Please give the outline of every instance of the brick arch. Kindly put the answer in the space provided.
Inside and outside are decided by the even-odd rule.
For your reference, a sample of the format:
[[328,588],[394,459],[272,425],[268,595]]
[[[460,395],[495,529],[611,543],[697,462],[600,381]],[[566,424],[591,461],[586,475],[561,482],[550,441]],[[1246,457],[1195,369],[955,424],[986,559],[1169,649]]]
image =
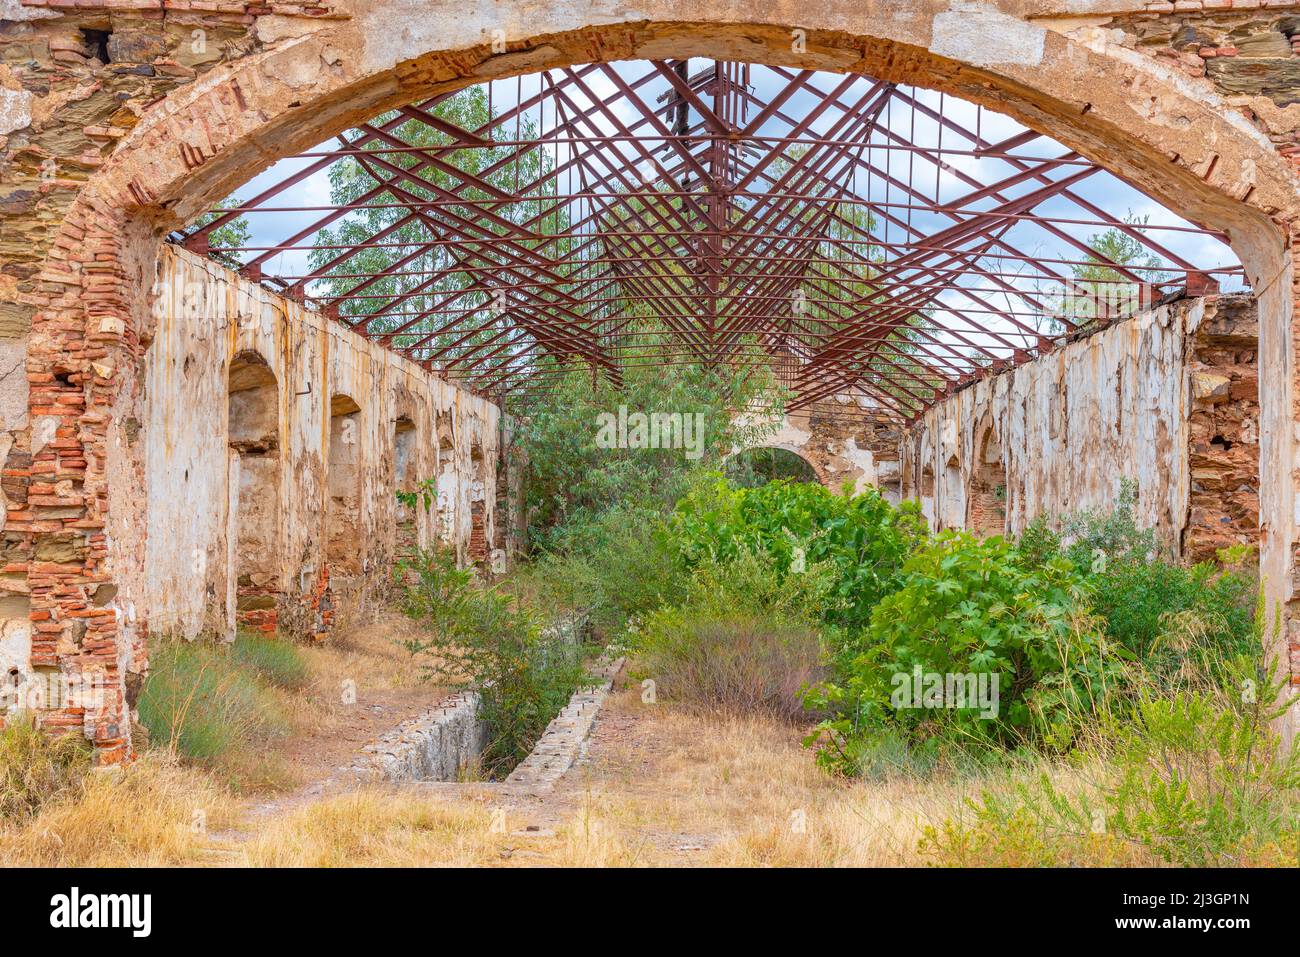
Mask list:
[[[1118,47],[1091,48],[1021,18],[1022,0],[994,0],[972,11],[927,4],[884,3],[888,15],[867,16],[861,0],[819,0],[756,5],[739,15],[712,0],[644,0],[632,9],[620,0],[591,0],[513,11],[492,0],[372,0],[344,19],[300,24],[306,32],[217,68],[153,105],[77,195],[41,272],[42,294],[29,342],[30,412],[34,416],[58,410],[72,436],[40,464],[84,463],[83,517],[76,521],[89,543],[79,567],[30,564],[34,664],[103,671],[120,687],[85,729],[107,761],[129,751],[125,673],[143,669],[145,624],[126,614],[91,617],[77,653],[59,653],[61,621],[83,617],[99,584],[119,585],[118,609],[129,608],[143,558],[139,509],[141,470],[127,433],[140,413],[141,394],[135,368],[150,336],[147,295],[162,234],[236,188],[279,157],[292,154],[389,107],[491,78],[598,60],[700,55],[829,70],[856,71],[939,90],[999,110],[1089,156],[1194,221],[1226,232],[1261,298],[1262,411],[1263,569],[1275,597],[1288,601],[1292,544],[1292,225],[1300,220],[1296,175],[1264,136],[1214,95],[1149,58]],[[495,30],[504,31],[505,53],[492,50]],[[791,40],[801,30],[804,48]]]

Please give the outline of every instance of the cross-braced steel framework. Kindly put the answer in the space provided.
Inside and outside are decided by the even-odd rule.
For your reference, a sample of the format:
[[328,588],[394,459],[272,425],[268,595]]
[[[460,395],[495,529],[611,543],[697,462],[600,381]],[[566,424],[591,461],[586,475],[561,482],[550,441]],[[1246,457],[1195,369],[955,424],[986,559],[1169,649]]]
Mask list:
[[1062,338],[1101,325],[1167,295],[1244,282],[1223,236],[1164,215],[1154,222],[1129,215],[1135,193],[1095,163],[1008,119],[950,97],[854,74],[835,75],[730,62],[691,60],[588,65],[487,84],[387,112],[255,180],[256,195],[225,203],[173,238],[234,264],[244,275],[320,308],[357,331],[480,393],[516,404],[545,399],[576,359],[618,384],[631,367],[688,363],[771,369],[791,391],[790,411],[836,395],[911,416],[978,377],[1050,351]]

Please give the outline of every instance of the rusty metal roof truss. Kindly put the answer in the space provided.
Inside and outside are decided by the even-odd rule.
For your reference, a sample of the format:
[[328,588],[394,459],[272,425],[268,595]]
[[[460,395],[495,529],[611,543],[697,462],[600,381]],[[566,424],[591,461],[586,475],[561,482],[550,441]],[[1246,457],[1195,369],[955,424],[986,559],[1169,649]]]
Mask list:
[[[544,399],[576,360],[618,385],[632,366],[696,363],[772,368],[791,391],[791,410],[844,394],[908,418],[976,378],[1051,350],[1064,337],[1114,319],[1124,308],[1108,289],[1124,287],[1128,304],[1242,280],[1234,260],[1199,263],[1185,253],[1189,233],[1223,244],[1225,237],[1187,225],[1150,225],[1100,203],[1088,183],[1111,174],[1046,137],[947,96],[864,77],[696,60],[584,65],[478,87],[482,122],[472,129],[456,123],[450,93],[388,113],[274,169],[273,182],[234,205],[225,204],[173,238],[292,298],[313,304],[348,327],[477,392],[517,405]],[[1105,229],[1141,256],[1116,262],[1088,240]],[[329,181],[331,202],[304,202],[304,183]],[[214,243],[238,219],[250,225],[240,243]],[[662,332],[647,339],[646,322]]]

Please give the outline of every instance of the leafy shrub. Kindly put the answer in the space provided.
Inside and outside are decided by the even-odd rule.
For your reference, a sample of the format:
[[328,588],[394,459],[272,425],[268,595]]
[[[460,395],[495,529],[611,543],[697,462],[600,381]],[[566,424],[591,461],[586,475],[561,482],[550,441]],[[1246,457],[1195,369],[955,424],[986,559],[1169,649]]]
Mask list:
[[736,488],[720,478],[694,488],[677,505],[673,523],[682,559],[690,570],[706,560],[724,564],[748,553],[772,556],[776,577],[783,577],[809,566],[827,565],[834,583],[823,607],[809,609],[809,613],[848,630],[866,626],[874,606],[897,587],[902,566],[910,550],[925,536],[925,525],[916,502],[893,507],[874,487],[855,495],[838,495],[819,485],[780,481],[754,488]]
[[[881,601],[873,613],[870,627],[840,654],[838,679],[821,688],[815,700],[836,709],[840,715],[823,725],[822,761],[836,767],[845,753],[844,742],[868,727],[893,723],[918,740],[939,736],[978,743],[1039,741],[1060,747],[1071,743],[1080,715],[1097,709],[1120,676],[1121,659],[1085,611],[1083,588],[1070,563],[1058,557],[1032,567],[1000,536],[981,540],[964,533],[946,532],[917,549],[902,569],[901,588]],[[927,675],[956,675],[996,676],[997,703],[937,700],[932,707],[896,698],[895,691]]]
[[406,587],[403,602],[406,614],[424,626],[423,636],[402,643],[412,655],[420,658],[423,675],[431,680],[466,683],[480,694],[480,714],[489,730],[489,742],[480,758],[484,771],[493,777],[506,773],[527,755],[549,723],[580,684],[585,674],[576,644],[553,631],[548,631],[530,610],[499,589],[478,584],[471,569],[457,569],[454,554],[446,549],[423,550],[399,568],[399,578],[412,571],[415,581]]
[[745,610],[735,610],[725,615],[709,615],[690,608],[661,610],[650,617],[638,637],[637,675],[655,680],[656,694],[694,710],[742,715],[759,713],[792,722],[804,718],[803,693],[823,672],[823,652],[817,630],[805,623],[777,620]]
[[51,735],[37,728],[31,717],[21,711],[7,716],[4,728],[0,730],[0,822],[25,818],[36,813],[50,801],[74,789],[89,769],[91,762],[90,749],[85,740],[73,734]]
[[241,633],[231,647],[200,641],[167,640],[150,652],[150,671],[138,703],[140,720],[149,733],[150,741],[195,762],[212,764],[239,757],[235,752],[252,749],[272,738],[286,734],[289,728],[266,674],[273,674],[283,680],[300,670],[285,663],[298,655],[290,643],[280,642],[285,651],[270,653],[262,646],[267,639],[253,639]]
[[1110,508],[1083,510],[1065,517],[1062,523],[1064,540],[1069,542],[1068,555],[1080,569],[1088,568],[1099,555],[1108,561],[1120,560],[1147,561],[1160,554],[1161,549],[1153,529],[1140,527],[1136,516],[1137,486],[1131,479],[1121,479],[1118,497]]
[[[740,610],[778,620],[811,623],[839,606],[836,571],[828,561],[806,566],[801,573],[779,573],[779,559],[767,552],[743,550],[726,560],[706,556],[694,565],[679,586],[673,607],[686,608],[698,614],[722,617]],[[821,626],[828,635],[839,633],[833,626]]]
[[1104,621],[1107,634],[1144,661],[1148,670],[1169,680],[1200,656],[1218,657],[1252,654],[1255,646],[1251,625],[1251,608],[1257,587],[1249,577],[1233,571],[1224,571],[1207,562],[1188,567],[1156,560],[1149,562],[1122,561],[1110,564],[1104,571],[1089,578],[1094,609]]
[[[526,492],[530,541],[550,552],[570,530],[599,523],[606,511],[630,505],[659,514],[671,509],[697,471],[717,467],[730,449],[756,444],[776,429],[781,416],[780,391],[767,370],[741,370],[725,364],[685,363],[666,368],[643,364],[624,369],[621,386],[571,367],[554,369],[552,401],[539,405],[517,423],[516,441],[528,464]],[[690,455],[682,448],[609,448],[598,444],[598,417],[618,413],[621,405],[632,413],[679,413],[699,423],[698,446]],[[620,342],[633,350],[672,338],[674,334],[655,320],[637,316],[621,334]],[[768,408],[764,415],[735,413],[756,406],[760,397]]]
[[1136,491],[1132,483],[1125,480],[1115,505],[1108,511],[1088,511],[1063,520],[1067,545],[1041,521],[1034,523],[1016,545],[1022,555],[1035,564],[1064,556],[1075,566],[1087,586],[1090,606],[1103,624],[1106,634],[1140,661],[1148,676],[1166,685],[1212,663],[1254,654],[1258,646],[1252,623],[1256,581],[1239,567],[1250,550],[1240,548],[1225,551],[1220,565],[1208,562],[1187,566],[1163,558],[1152,530],[1139,528],[1135,516]]
[[590,523],[573,523],[553,536],[553,549],[541,554],[515,574],[512,586],[534,592],[540,605],[587,611],[597,632],[608,636],[622,631],[631,618],[678,600],[686,577],[676,557],[676,545],[659,511],[627,505],[608,510]]

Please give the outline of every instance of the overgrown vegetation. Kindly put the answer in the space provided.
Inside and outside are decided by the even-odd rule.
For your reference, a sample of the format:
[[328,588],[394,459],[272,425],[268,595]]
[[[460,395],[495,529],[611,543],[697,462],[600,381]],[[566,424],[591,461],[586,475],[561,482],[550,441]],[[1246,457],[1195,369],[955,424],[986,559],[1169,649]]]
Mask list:
[[84,740],[74,735],[50,736],[39,730],[29,715],[20,712],[7,716],[4,728],[0,732],[0,820],[22,820],[34,815],[48,802],[66,795],[78,786],[90,766],[90,749]]
[[399,581],[409,574],[415,579],[404,587],[404,611],[424,627],[419,635],[403,642],[428,679],[439,683],[469,686],[480,694],[479,715],[487,725],[489,740],[480,758],[482,772],[493,778],[508,772],[525,756],[583,679],[582,647],[572,636],[546,626],[532,609],[503,590],[478,582],[473,568],[458,568],[453,552],[443,549],[424,550],[398,568]]
[[[546,554],[524,577],[535,587],[554,589],[567,579],[573,602],[585,600],[604,610],[603,626],[634,655],[634,677],[653,680],[657,697],[702,714],[760,713],[814,726],[806,741],[826,771],[848,777],[971,773],[991,783],[981,802],[926,831],[920,850],[938,863],[1252,863],[1294,855],[1300,790],[1294,754],[1281,752],[1267,725],[1286,691],[1264,679],[1262,654],[1267,629],[1245,547],[1225,551],[1216,562],[1188,566],[1169,559],[1152,531],[1138,524],[1135,488],[1123,483],[1113,508],[1038,521],[1018,540],[928,531],[915,503],[891,504],[873,489],[857,495],[785,479],[744,488],[709,470],[683,468],[676,503],[617,503],[592,520],[569,521],[549,534],[566,547]],[[1070,768],[1070,788],[1060,789],[1055,768]]]
[[1300,774],[1294,750],[1282,751],[1267,722],[1284,708],[1276,685],[1260,697],[1244,695],[1244,701],[1219,692],[1179,691],[1158,696],[1143,692],[1122,719],[1101,726],[1075,763],[1087,762],[1090,773],[1063,789],[1047,771],[1002,791],[988,791],[967,806],[970,813],[927,828],[919,849],[937,863],[965,866],[1138,863],[1165,863],[1183,866],[1294,865],[1300,857]]
[[[919,546],[904,566],[899,588],[876,604],[868,626],[841,648],[837,678],[818,689],[812,697],[838,714],[821,726],[827,736],[822,759],[831,766],[842,760],[844,740],[889,723],[919,741],[934,737],[974,744],[1035,742],[1060,747],[1070,744],[1078,714],[1094,712],[1119,679],[1121,657],[1083,601],[1085,586],[1069,561],[1058,556],[1038,563],[1029,562],[1001,537],[979,540],[964,533],[947,532]],[[947,696],[949,674],[984,691],[955,701]],[[944,676],[943,698],[915,700],[915,685],[933,688],[932,675]]]
[[638,637],[637,675],[653,676],[656,697],[682,703],[687,709],[734,716],[765,715],[793,722],[804,716],[803,691],[823,674],[823,650],[818,632],[808,623],[770,618],[760,612],[745,610],[707,613],[696,607],[664,609],[652,615]]
[[23,818],[0,817],[0,857],[8,866],[59,867],[192,866],[213,861],[207,854],[211,846],[210,833],[233,824],[236,807],[229,794],[212,776],[183,765],[157,750],[112,774],[85,774],[42,801],[38,810]]
[[814,604],[806,605],[807,612],[827,624],[851,630],[867,624],[874,606],[897,587],[905,559],[925,533],[924,521],[915,502],[894,508],[873,488],[857,495],[835,494],[821,485],[780,481],[753,488],[737,488],[717,478],[698,484],[678,502],[671,521],[679,563],[693,571],[704,560],[726,564],[751,553],[771,557],[771,574],[779,580],[810,575],[827,583]]

